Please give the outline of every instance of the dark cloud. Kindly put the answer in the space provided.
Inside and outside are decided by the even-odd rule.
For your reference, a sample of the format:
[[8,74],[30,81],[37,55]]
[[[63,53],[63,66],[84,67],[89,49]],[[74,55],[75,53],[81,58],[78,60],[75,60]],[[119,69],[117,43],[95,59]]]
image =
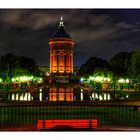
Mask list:
[[119,52],[123,51],[127,51],[138,50],[140,49],[140,10],[136,9],[124,9],[126,10],[118,9],[114,10],[104,9],[87,9],[82,10],[70,9],[49,9],[39,10],[30,9],[2,10],[1,8],[0,13],[0,56],[1,56],[9,52],[11,52],[17,55],[22,55],[34,58],[39,65],[49,65],[49,47],[48,43],[50,38],[57,29],[59,24],[59,19],[61,15],[64,17],[64,22],[66,31],[68,32],[75,41],[74,56],[75,66],[79,66],[84,63],[89,57],[94,56],[103,58],[108,60],[114,55]]

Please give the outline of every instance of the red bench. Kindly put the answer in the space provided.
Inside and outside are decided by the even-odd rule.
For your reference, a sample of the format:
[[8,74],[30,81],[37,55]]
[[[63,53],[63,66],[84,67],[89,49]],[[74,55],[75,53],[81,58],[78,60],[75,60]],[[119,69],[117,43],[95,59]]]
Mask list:
[[68,126],[74,128],[96,128],[98,127],[98,123],[97,119],[70,119],[68,120],[38,120],[37,123],[37,128],[40,129],[49,129],[59,126]]

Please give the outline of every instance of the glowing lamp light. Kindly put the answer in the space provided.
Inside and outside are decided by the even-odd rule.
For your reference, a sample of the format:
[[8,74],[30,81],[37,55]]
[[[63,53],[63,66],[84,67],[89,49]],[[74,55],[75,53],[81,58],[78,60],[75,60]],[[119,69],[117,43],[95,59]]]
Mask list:
[[48,72],[45,74],[48,76],[51,74]]
[[26,80],[30,80],[30,77],[26,77]]
[[18,78],[22,81],[24,81],[24,78],[22,77]]
[[126,79],[126,83],[129,83],[129,79]]
[[80,82],[83,82],[84,80],[84,78],[82,78],[81,77]]
[[14,82],[17,80],[14,78],[11,79],[13,83]]
[[27,77],[25,75],[23,78],[23,81],[27,81]]
[[17,80],[19,80],[19,77],[14,78]]
[[118,82],[120,83],[124,83],[126,81],[123,79],[119,79]]
[[29,80],[31,80],[31,78],[29,77],[26,78]]
[[31,76],[30,79],[33,79],[33,76]]
[[95,78],[96,77],[91,77],[90,75],[89,80],[94,80]]
[[95,77],[95,81],[98,81],[98,77]]
[[104,79],[102,77],[98,76],[95,78],[95,80],[100,82]]
[[43,79],[39,77],[27,76],[19,76],[21,77],[12,78],[11,81],[14,82],[18,81],[23,82],[34,80],[34,81],[38,80],[36,81],[42,82]]
[[101,77],[99,77],[99,81],[102,81],[104,79]]
[[104,78],[104,81],[108,80],[106,79],[108,78]]
[[126,95],[126,98],[130,97],[128,96],[130,95]]
[[109,78],[107,78],[108,83],[110,81],[112,80]]

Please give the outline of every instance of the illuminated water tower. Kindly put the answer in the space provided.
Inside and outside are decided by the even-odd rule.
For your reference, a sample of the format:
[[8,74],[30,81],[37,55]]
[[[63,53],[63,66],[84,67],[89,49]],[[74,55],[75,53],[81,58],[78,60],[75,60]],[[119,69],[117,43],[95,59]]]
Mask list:
[[59,25],[57,32],[53,35],[49,42],[50,48],[50,74],[53,76],[68,76],[72,75],[73,71],[73,52],[74,42],[72,38],[70,36],[65,30],[64,24],[63,22],[63,18],[61,17]]

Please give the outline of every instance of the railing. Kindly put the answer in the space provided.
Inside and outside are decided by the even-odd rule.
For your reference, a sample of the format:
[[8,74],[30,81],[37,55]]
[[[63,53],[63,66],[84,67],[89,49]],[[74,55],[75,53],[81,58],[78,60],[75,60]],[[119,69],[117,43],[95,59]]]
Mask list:
[[37,126],[37,121],[40,120],[68,120],[73,119],[71,120],[78,119],[97,119],[99,124],[98,123],[98,127],[109,126],[113,125],[126,126],[135,126],[140,127],[140,105],[139,103],[131,102],[115,102],[117,103],[111,102],[19,102],[21,101],[14,102],[10,101],[8,102],[0,102],[0,125],[4,125],[27,124],[33,124]]

